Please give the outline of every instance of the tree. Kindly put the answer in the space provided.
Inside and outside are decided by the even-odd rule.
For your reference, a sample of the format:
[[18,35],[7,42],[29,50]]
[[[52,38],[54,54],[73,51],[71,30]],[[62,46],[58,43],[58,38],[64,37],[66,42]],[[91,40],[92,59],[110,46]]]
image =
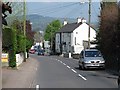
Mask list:
[[47,40],[51,40],[54,36],[57,31],[61,28],[61,24],[59,20],[55,20],[53,21],[49,24],[48,24],[46,29],[45,32],[44,38],[47,42]]
[[34,35],[34,40],[35,42],[39,42],[39,43],[43,41],[43,37],[41,33],[40,32],[36,32]]
[[117,34],[118,30],[118,12],[117,3],[115,2],[103,2],[101,5],[102,9],[101,11],[100,24],[99,31],[97,35],[98,48],[100,49],[103,54],[105,59],[106,59],[106,67],[112,69],[116,69],[117,61],[117,52],[118,54],[117,49],[117,43],[119,42],[117,38],[118,34],[117,36],[118,32]]
[[54,53],[55,51],[55,34],[61,27],[62,26],[59,20],[55,20],[53,21],[49,24],[47,26],[45,32],[44,38],[46,41],[50,41],[51,45],[51,51],[52,49]]

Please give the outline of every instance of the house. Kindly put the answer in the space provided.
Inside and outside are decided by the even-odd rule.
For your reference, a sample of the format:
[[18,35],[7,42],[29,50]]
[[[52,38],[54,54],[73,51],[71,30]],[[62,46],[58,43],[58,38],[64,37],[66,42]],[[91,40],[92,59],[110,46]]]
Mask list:
[[[78,22],[72,23],[68,23],[65,19],[64,24],[64,25],[57,33],[56,31],[55,46],[56,53],[61,53],[59,54],[66,53],[79,54],[81,51],[82,50],[88,46],[88,38],[89,24],[88,25],[85,19],[78,18],[77,21]],[[90,41],[94,41],[96,36],[96,32],[95,29],[90,26]]]

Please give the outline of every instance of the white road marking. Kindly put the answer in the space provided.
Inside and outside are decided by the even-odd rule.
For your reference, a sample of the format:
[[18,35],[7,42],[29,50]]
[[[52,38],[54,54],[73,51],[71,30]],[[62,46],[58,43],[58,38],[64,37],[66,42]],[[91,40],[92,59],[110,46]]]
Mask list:
[[64,62],[63,65],[66,65]]
[[60,63],[63,63],[61,60]]
[[74,69],[70,69],[75,73],[77,73]]
[[[82,79],[86,81],[87,79],[83,76],[80,74],[77,75],[82,78]],[[55,59],[59,62],[64,64],[62,65],[66,65],[65,63],[64,63],[60,60]],[[78,73],[73,69],[71,69],[74,73]],[[79,61],[80,60],[72,59],[75,61]],[[70,69],[71,67],[67,65],[67,68],[69,68]]]
[[86,81],[87,79],[81,75],[79,73],[78,76],[82,78],[82,79]]
[[39,85],[36,85],[36,90],[39,90],[40,86],[39,88]]
[[70,66],[68,66],[66,67],[70,69]]

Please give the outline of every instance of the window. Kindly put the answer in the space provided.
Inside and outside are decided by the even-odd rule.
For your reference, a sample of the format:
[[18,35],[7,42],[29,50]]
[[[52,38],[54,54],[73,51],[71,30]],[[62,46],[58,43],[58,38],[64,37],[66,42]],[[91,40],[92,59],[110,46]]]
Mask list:
[[101,57],[101,53],[98,51],[85,51],[85,56],[88,57]]
[[76,36],[75,38],[75,46],[76,44]]
[[75,33],[78,34],[78,32]]

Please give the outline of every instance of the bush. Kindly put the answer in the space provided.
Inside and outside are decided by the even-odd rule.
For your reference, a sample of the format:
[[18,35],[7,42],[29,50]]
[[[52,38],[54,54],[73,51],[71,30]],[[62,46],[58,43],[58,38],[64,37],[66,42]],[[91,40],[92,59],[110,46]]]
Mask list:
[[9,54],[9,66],[12,67],[16,67],[16,56],[17,44],[16,31],[15,29],[12,29],[8,27],[6,27],[2,30],[3,32],[3,47],[4,51],[8,52]]
[[21,34],[20,36],[18,33],[17,38],[17,52],[16,53],[24,52],[25,44],[25,36]]

